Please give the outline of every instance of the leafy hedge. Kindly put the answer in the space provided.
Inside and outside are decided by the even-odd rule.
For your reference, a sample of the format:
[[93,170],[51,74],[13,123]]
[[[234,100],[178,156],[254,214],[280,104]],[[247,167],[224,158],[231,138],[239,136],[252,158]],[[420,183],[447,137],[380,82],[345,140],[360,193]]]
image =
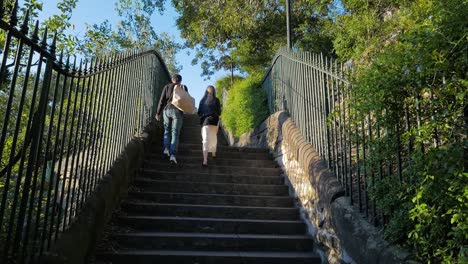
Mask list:
[[226,129],[236,137],[240,137],[244,133],[252,130],[268,117],[269,113],[267,105],[267,99],[265,91],[261,88],[262,74],[253,74],[242,80],[235,82],[233,87],[229,90],[227,99],[224,106],[221,118]]

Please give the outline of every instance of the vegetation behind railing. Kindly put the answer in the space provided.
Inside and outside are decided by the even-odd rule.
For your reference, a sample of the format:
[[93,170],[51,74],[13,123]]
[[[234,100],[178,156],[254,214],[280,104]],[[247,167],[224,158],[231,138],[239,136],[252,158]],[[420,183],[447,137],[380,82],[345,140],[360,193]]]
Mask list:
[[[155,114],[155,107],[163,85],[170,81],[167,69],[159,54],[153,50],[127,52],[80,62],[73,56],[56,55],[56,37],[51,42],[47,37],[47,29],[40,39],[38,22],[30,34],[28,14],[24,14],[24,22],[18,27],[18,2],[5,21],[0,21],[0,27],[4,34],[4,47],[1,54],[0,87],[0,262],[31,262],[49,248],[60,234],[70,226],[102,178],[132,138],[141,132]],[[0,4],[1,18],[5,10],[2,0]]]
[[[412,248],[421,261],[452,261],[467,259],[468,203],[468,175],[463,163],[467,156],[466,117],[466,82],[454,75],[448,85],[444,77],[440,87],[433,84],[426,89],[406,87],[400,90],[392,87],[379,88],[379,77],[376,69],[369,70],[366,75],[360,76],[359,85],[351,86],[350,69],[323,56],[304,52],[293,52],[283,48],[277,54],[262,84],[268,95],[270,111],[286,110],[306,139],[327,162],[329,168],[345,188],[346,197],[373,223],[384,227],[386,238]],[[386,78],[403,78],[396,72],[386,72]]]

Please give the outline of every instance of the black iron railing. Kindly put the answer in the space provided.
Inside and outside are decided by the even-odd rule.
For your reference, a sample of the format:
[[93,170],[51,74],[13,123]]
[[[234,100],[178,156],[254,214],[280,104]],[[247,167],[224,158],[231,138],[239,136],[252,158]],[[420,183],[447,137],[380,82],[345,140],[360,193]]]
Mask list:
[[11,15],[4,14],[6,8],[1,0],[0,5],[0,16],[8,19],[0,21],[1,34],[4,47],[1,52],[0,85],[0,247],[0,263],[19,262],[30,262],[49,248],[62,232],[69,227],[103,177],[131,139],[142,130],[155,115],[155,106],[163,85],[170,80],[166,66],[157,52],[150,50],[141,52],[131,51],[87,61],[77,62],[77,58],[60,54],[57,60],[55,36],[50,42],[46,28],[41,39],[39,35],[39,23],[30,33],[28,14],[24,15],[24,22],[18,27],[18,2],[11,10]]
[[[345,188],[345,194],[350,198],[351,202],[375,224],[386,223],[369,194],[369,190],[379,181],[387,177],[397,177],[402,182],[404,170],[411,167],[411,156],[416,150],[423,154],[425,148],[436,148],[441,144],[437,130],[431,131],[431,141],[417,143],[410,137],[412,128],[418,128],[425,123],[431,122],[433,115],[430,103],[421,104],[419,96],[410,97],[405,104],[406,109],[400,109],[402,114],[398,116],[389,116],[386,111],[367,111],[363,114],[351,106],[354,102],[353,88],[346,77],[348,68],[324,56],[305,52],[293,52],[283,47],[277,54],[262,84],[268,95],[270,111],[275,112],[281,110],[287,111],[305,138],[327,162],[329,168]],[[401,141],[406,137],[405,144]]]

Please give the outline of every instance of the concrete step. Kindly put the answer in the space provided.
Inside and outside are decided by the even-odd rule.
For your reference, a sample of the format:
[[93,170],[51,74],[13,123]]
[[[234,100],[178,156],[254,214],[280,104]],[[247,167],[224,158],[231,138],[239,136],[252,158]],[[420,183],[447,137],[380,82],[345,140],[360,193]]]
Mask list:
[[283,185],[269,185],[247,184],[231,184],[207,182],[190,182],[170,181],[154,180],[142,178],[136,178],[133,185],[137,188],[143,189],[147,191],[159,192],[163,191],[170,192],[197,193],[214,194],[243,195],[254,195],[277,196],[289,196],[289,190],[287,186]]
[[190,217],[224,218],[245,219],[279,220],[299,220],[299,213],[298,209],[293,207],[289,208],[273,207],[222,206],[212,205],[175,204],[152,203],[132,202],[126,202],[122,204],[123,210],[130,216],[167,216]]
[[[232,152],[253,153],[269,153],[269,150],[264,148],[256,148],[238,147],[234,147],[221,145],[217,145],[217,152]],[[201,142],[199,143],[180,143],[178,147],[180,148],[178,149],[202,149],[202,144]]]
[[118,247],[128,250],[133,250],[137,249],[142,250],[205,250],[228,251],[238,250],[241,251],[298,251],[300,252],[313,250],[313,243],[311,238],[305,235],[269,235],[247,234],[224,234],[220,233],[216,234],[206,233],[170,233],[164,232],[160,233],[152,232],[133,233],[123,233],[113,234],[111,238],[113,241],[118,243]]
[[[217,158],[226,159],[231,159],[254,160],[258,160],[271,161],[270,157],[268,153],[260,153],[238,152],[217,152]],[[176,156],[187,156],[199,158],[203,157],[202,148],[192,149],[181,149],[179,148]],[[157,159],[163,160],[167,160],[167,157],[162,154],[162,149],[158,148],[147,154],[147,157]]]
[[121,227],[130,228],[134,231],[149,232],[160,232],[217,233],[246,234],[258,234],[281,235],[302,235],[306,234],[306,225],[301,221],[283,221],[244,219],[195,218],[191,217],[161,217],[139,216],[125,216],[120,218],[116,221]]
[[288,196],[259,196],[255,195],[251,196],[241,195],[231,195],[209,194],[187,193],[154,192],[150,192],[144,191],[145,192],[129,191],[129,199],[151,202],[158,203],[170,203],[193,204],[205,205],[236,206],[268,207],[293,207],[293,200]]
[[189,172],[183,173],[172,171],[167,172],[156,170],[145,169],[141,171],[141,177],[156,180],[179,181],[191,182],[224,183],[247,184],[274,185],[280,185],[284,184],[284,179],[280,176],[262,176],[244,175],[240,176],[232,175],[215,174],[197,173],[193,173]]
[[317,254],[309,252],[250,252],[228,251],[223,252],[213,251],[188,251],[166,250],[136,250],[130,251],[106,252],[101,252],[97,257],[98,261],[106,261],[115,264],[126,264],[130,263],[147,264],[161,263],[180,264],[321,264],[320,258]]
[[229,166],[215,165],[209,164],[209,167],[204,167],[199,164],[185,164],[179,161],[178,164],[172,164],[165,160],[146,160],[144,163],[144,168],[173,171],[182,172],[197,172],[215,174],[240,175],[248,175],[271,176],[279,176],[281,172],[281,168],[262,168],[264,167],[255,168],[235,166]]
[[[222,158],[213,158],[209,157],[208,160],[209,165],[220,166],[239,166],[243,167],[264,168],[277,168],[276,163],[270,160],[248,160],[244,159]],[[199,165],[203,160],[203,156],[197,156],[177,155],[177,162],[185,164],[194,164]],[[149,156],[146,161],[155,162],[159,162],[161,159],[161,157]],[[163,161],[168,158],[163,157]]]

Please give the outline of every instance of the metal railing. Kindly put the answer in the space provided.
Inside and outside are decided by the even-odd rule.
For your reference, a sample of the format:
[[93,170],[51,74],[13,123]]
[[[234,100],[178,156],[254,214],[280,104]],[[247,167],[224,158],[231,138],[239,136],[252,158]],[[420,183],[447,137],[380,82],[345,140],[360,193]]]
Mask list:
[[77,62],[76,57],[60,55],[56,58],[56,36],[50,41],[46,30],[40,39],[38,22],[30,35],[27,13],[24,17],[24,22],[18,27],[18,2],[8,15],[4,14],[5,8],[1,0],[0,5],[0,16],[8,21],[0,20],[0,28],[4,37],[4,47],[1,52],[0,85],[0,247],[0,263],[19,262],[30,262],[48,250],[61,233],[69,227],[105,174],[133,137],[142,131],[155,114],[155,108],[162,88],[170,79],[166,66],[158,53],[152,50],[140,52],[132,51],[86,61]]
[[[384,222],[374,203],[369,197],[369,190],[376,181],[388,176],[398,176],[401,181],[403,168],[408,165],[408,156],[414,147],[410,144],[406,149],[399,141],[401,134],[410,129],[410,123],[417,119],[417,112],[406,111],[406,116],[399,117],[399,121],[392,127],[382,125],[385,121],[385,113],[372,113],[364,118],[349,107],[353,99],[351,85],[346,76],[346,67],[322,55],[305,52],[293,52],[283,47],[277,54],[263,81],[262,87],[266,90],[271,113],[282,110],[287,111],[304,137],[315,149],[327,163],[329,168],[345,188],[345,195],[350,197],[351,202],[375,224]],[[375,146],[380,142],[388,140],[394,142],[394,148],[386,150],[391,153],[388,160],[376,160],[371,155],[383,150]]]

